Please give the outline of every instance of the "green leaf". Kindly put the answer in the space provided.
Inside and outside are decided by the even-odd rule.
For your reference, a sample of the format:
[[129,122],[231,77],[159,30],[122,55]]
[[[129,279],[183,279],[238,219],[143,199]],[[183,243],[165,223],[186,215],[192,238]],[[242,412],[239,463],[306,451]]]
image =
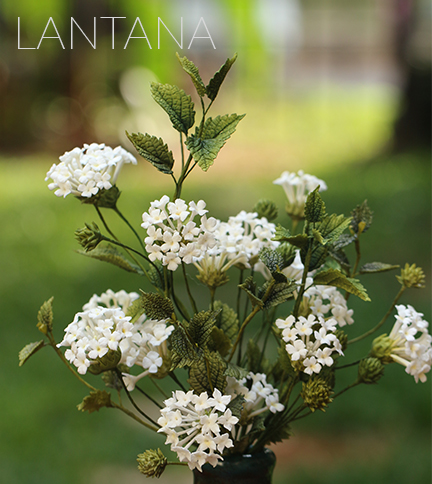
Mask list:
[[[270,293],[264,303],[264,309],[269,309],[285,302],[293,297],[293,293],[297,288],[297,283],[291,279],[289,282],[282,282],[274,284]],[[269,282],[266,282],[263,286],[260,291],[265,293],[268,286]]]
[[338,250],[343,248],[355,241],[356,237],[355,235],[347,234],[343,234],[339,236],[339,237],[336,241],[332,243],[332,250],[338,251]]
[[226,386],[226,377],[225,375],[226,363],[217,352],[206,352],[203,357],[193,363],[190,368],[188,381],[195,393],[207,392],[209,395],[212,394],[214,389],[217,388],[223,393]]
[[252,276],[251,276],[246,279],[244,283],[243,283],[238,286],[246,292],[250,300],[253,307],[257,306],[258,305],[261,309],[262,308],[264,304],[262,300],[258,297],[256,295],[256,284],[254,281]]
[[211,79],[206,87],[207,96],[213,101],[216,97],[223,82],[226,76],[237,58],[237,52],[232,58],[228,58],[224,64],[214,75],[212,79]]
[[223,331],[226,336],[233,342],[237,335],[239,330],[239,322],[238,317],[236,312],[226,304],[219,301],[214,301],[214,311],[220,311],[216,319],[216,327]]
[[343,215],[333,214],[325,217],[319,226],[319,230],[323,238],[326,239],[326,243],[330,242],[332,243],[337,241],[342,234],[349,226],[351,222],[351,217],[348,218]]
[[281,253],[268,247],[265,247],[260,250],[259,255],[260,259],[269,270],[272,273],[278,271],[284,267],[284,261],[283,257]]
[[112,264],[128,272],[134,273],[138,274],[143,275],[142,269],[130,262],[124,256],[117,248],[112,245],[108,244],[108,246],[98,247],[89,252],[83,251],[77,251],[79,254],[95,259]]
[[170,337],[171,347],[171,354],[172,360],[171,371],[177,368],[181,368],[187,366],[191,366],[194,362],[202,357],[202,353],[201,349],[193,344],[187,334],[185,329],[181,326],[178,326],[173,332]]
[[149,319],[158,320],[163,320],[169,318],[171,318],[174,312],[174,308],[171,300],[159,294],[155,293],[146,293],[141,290],[141,298],[140,298],[142,307],[145,313]]
[[[272,240],[283,242],[287,242],[292,245],[301,249],[308,245],[309,238],[307,234],[299,234],[292,236],[289,230],[285,228],[278,224],[275,231],[275,235]],[[294,256],[295,258],[295,253]]]
[[244,395],[238,395],[233,399],[231,400],[227,407],[227,408],[231,410],[233,416],[234,416],[240,419],[241,417],[245,401]]
[[232,346],[231,340],[224,331],[217,327],[214,327],[211,333],[210,338],[207,344],[209,351],[217,351],[223,356],[227,356]]
[[200,76],[198,69],[193,62],[189,60],[186,56],[180,57],[178,53],[176,53],[178,59],[184,71],[190,76],[199,96],[202,97],[206,94],[206,88]]
[[19,366],[21,366],[32,356],[44,346],[45,344],[43,340],[40,341],[31,343],[30,343],[20,350],[19,355]]
[[167,174],[172,174],[172,168],[174,163],[174,159],[172,153],[162,139],[148,134],[136,133],[129,134],[126,130],[126,134],[140,155],[156,167],[160,172]]
[[359,235],[369,229],[372,223],[373,219],[373,213],[370,209],[366,199],[362,204],[357,206],[351,213],[352,217],[352,221],[351,222],[350,227],[353,233]]
[[[311,257],[309,265],[308,271],[311,271],[317,269],[322,266],[325,262],[328,253],[328,249],[322,245],[315,245],[312,249]],[[300,252],[302,262],[305,263],[306,258],[308,250],[307,248],[303,248]]]
[[232,377],[238,380],[244,378],[248,375],[249,371],[244,368],[237,365],[233,363],[229,362],[225,370],[225,375],[228,377]]
[[189,334],[192,339],[198,346],[202,347],[206,345],[209,339],[215,325],[215,321],[218,314],[218,311],[202,311],[194,315],[190,322],[188,330]]
[[187,135],[188,130],[194,125],[195,117],[194,105],[190,96],[186,95],[184,91],[178,87],[173,85],[156,83],[151,83],[151,93],[153,98],[165,111],[168,115],[173,126],[176,130]]
[[53,297],[51,297],[48,301],[44,302],[38,312],[37,319],[38,323],[37,324],[37,328],[45,335],[52,331],[53,325],[53,313],[52,309]]
[[91,391],[89,395],[85,397],[81,403],[77,406],[78,410],[83,411],[87,411],[91,413],[95,411],[99,411],[100,408],[107,407],[112,407],[110,394],[104,390],[98,390],[96,391]]
[[373,262],[371,263],[367,263],[362,266],[359,271],[360,274],[375,273],[385,272],[388,271],[392,270],[397,269],[401,266],[397,265],[393,265],[385,263],[377,262]]
[[313,223],[321,222],[325,215],[325,205],[319,193],[319,186],[307,196],[307,200],[305,206],[305,217],[308,222]]
[[295,371],[293,367],[289,356],[286,350],[286,345],[284,344],[280,346],[279,345],[278,351],[279,359],[278,357],[278,362],[281,368],[286,375],[294,376],[296,372]]
[[352,294],[357,296],[361,299],[365,301],[370,301],[370,300],[364,287],[358,280],[346,277],[344,274],[337,270],[333,269],[328,269],[328,270],[317,273],[314,278],[314,284],[319,285],[328,285],[340,288]]
[[351,266],[348,258],[343,250],[335,250],[331,248],[328,253],[340,266],[346,270],[349,270]]
[[187,138],[185,143],[188,149],[199,166],[205,171],[212,165],[220,150],[234,132],[237,125],[244,116],[242,115],[233,114],[231,115],[218,116],[215,118],[208,118],[205,123],[200,137],[198,127],[195,134]]

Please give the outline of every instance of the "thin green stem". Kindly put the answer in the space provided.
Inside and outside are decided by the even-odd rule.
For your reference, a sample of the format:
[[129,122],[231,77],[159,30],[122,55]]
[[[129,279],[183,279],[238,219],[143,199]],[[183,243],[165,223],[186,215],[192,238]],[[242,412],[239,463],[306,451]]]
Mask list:
[[361,360],[358,360],[354,362],[349,364],[346,364],[342,366],[337,366],[333,369],[338,370],[350,367],[355,366],[359,364]]
[[177,377],[173,371],[171,371],[168,375],[175,383],[179,385],[182,390],[182,391],[187,392],[186,388],[184,386]]
[[185,265],[183,261],[182,262],[182,267],[183,275],[185,282],[186,289],[193,309],[194,313],[198,313],[197,305],[196,304],[191,291],[190,288]]
[[380,322],[373,328],[362,335],[359,336],[351,340],[349,340],[347,344],[351,344],[359,341],[364,339],[372,334],[380,328],[386,321],[392,312],[398,301],[402,295],[406,288],[405,286],[402,286],[395,298],[391,306]]
[[48,334],[47,336],[49,340],[50,344],[50,345],[55,351],[60,358],[65,364],[75,377],[88,388],[93,391],[97,391],[97,388],[94,387],[82,378],[73,368],[63,354],[56,345],[52,335]]
[[[183,134],[184,133],[180,132],[180,139],[181,157],[181,161],[182,171],[184,170],[184,166],[185,160],[184,153],[183,138]],[[177,185],[177,182],[176,183]]]
[[164,408],[163,407],[161,404],[154,399],[142,389],[139,386],[135,385],[135,389],[137,390],[143,395],[147,398],[155,405],[160,409]]
[[122,405],[116,404],[115,402],[111,402],[111,407],[114,408],[118,409],[141,424],[147,428],[156,432],[159,430],[159,427],[154,426],[144,421],[135,414],[126,408]]
[[350,389],[353,388],[361,383],[360,381],[356,380],[356,381],[349,385],[345,388],[333,396],[333,400],[334,399],[338,397]]
[[123,221],[124,221],[134,234],[139,242],[143,250],[146,251],[145,247],[141,238],[135,229],[127,219],[119,210],[116,205],[113,209]]
[[160,392],[165,399],[169,398],[165,391],[158,385],[154,378],[150,378],[150,379],[153,384]]
[[125,384],[121,373],[120,370],[116,369],[116,372],[122,384],[124,390],[130,402],[137,411],[154,425],[157,426],[157,423],[142,410],[141,410],[132,397]]
[[181,300],[177,298],[177,297],[174,291],[173,275],[171,271],[170,278],[171,278],[170,285],[172,299],[177,308],[181,314],[186,320],[190,320],[190,317],[187,310]]

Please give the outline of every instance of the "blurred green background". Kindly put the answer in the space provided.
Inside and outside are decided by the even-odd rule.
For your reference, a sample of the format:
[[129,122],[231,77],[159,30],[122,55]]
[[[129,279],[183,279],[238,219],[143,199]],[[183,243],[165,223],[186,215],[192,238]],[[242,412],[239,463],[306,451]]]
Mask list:
[[[75,410],[86,392],[49,350],[42,351],[19,369],[17,353],[26,343],[39,340],[35,317],[42,302],[54,295],[55,333],[60,341],[63,329],[92,294],[111,290],[147,288],[140,278],[78,255],[73,231],[96,218],[93,209],[70,198],[58,199],[46,188],[45,173],[63,152],[93,140],[133,150],[124,135],[124,129],[162,136],[178,156],[178,139],[161,109],[150,99],[149,81],[178,84],[190,93],[194,88],[175,60],[175,51],[196,61],[205,82],[234,51],[240,54],[213,109],[213,114],[248,113],[208,173],[193,172],[183,192],[184,199],[205,199],[212,215],[222,218],[251,208],[259,198],[272,198],[280,208],[279,222],[285,223],[283,191],[271,183],[285,170],[303,170],[323,178],[330,189],[323,194],[328,212],[348,213],[366,198],[375,214],[373,227],[366,235],[362,252],[365,263],[376,260],[397,264],[416,263],[425,269],[428,289],[410,291],[401,302],[411,304],[430,321],[431,243],[430,85],[430,3],[319,0],[215,1],[56,1],[4,0],[0,6],[0,128],[0,248],[0,293],[3,335],[0,412],[0,484],[139,483],[146,479],[136,471],[135,455],[164,442],[108,408],[88,416]],[[349,483],[426,483],[431,479],[431,382],[416,384],[400,365],[392,364],[378,385],[358,387],[335,401],[327,411],[296,422],[293,439],[274,447],[279,459],[274,482],[306,484]],[[141,160],[137,167],[125,167],[117,184],[123,192],[119,206],[137,228],[149,202],[173,190],[169,180]],[[372,297],[371,304],[350,299],[356,323],[348,330],[353,337],[374,325],[386,311],[399,287],[392,272],[378,276],[364,276],[363,282]],[[56,39],[44,39],[39,50],[17,49],[17,17],[21,18],[21,47],[36,47],[51,16],[65,45],[65,50]],[[70,50],[70,18],[74,17],[92,41],[93,17],[97,17],[97,46],[95,51],[77,30]],[[192,482],[188,468],[170,467],[159,482]],[[187,48],[201,16],[217,48],[207,39],[197,39]],[[138,15],[149,40],[132,38],[125,50],[124,46]],[[158,16],[178,39],[183,16],[183,48],[162,28],[158,47]],[[356,377],[349,368],[340,372],[340,389]],[[352,361],[368,352],[368,342],[353,349]],[[114,50],[110,21],[101,17],[127,17],[116,21]],[[106,214],[116,231],[124,230],[118,221]],[[56,36],[51,24],[45,36]]]

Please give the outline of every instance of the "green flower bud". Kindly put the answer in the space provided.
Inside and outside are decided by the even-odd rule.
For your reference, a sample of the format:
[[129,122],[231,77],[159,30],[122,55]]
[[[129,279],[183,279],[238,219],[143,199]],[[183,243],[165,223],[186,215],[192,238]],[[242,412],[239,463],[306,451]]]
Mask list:
[[167,459],[163,454],[160,449],[156,450],[149,450],[137,456],[138,467],[139,471],[148,477],[155,477],[159,478],[165,469],[167,464]]
[[93,227],[87,224],[85,228],[79,229],[75,231],[75,237],[86,252],[90,251],[96,248],[103,239],[103,235],[101,233],[97,224],[93,222]]
[[110,349],[102,358],[98,358],[94,360],[92,360],[88,370],[91,374],[97,375],[103,372],[107,371],[112,370],[117,367],[122,355],[121,350],[117,349],[116,351]]
[[372,384],[377,383],[379,379],[383,376],[384,370],[384,366],[380,359],[373,357],[368,357],[361,360],[359,364],[358,373],[358,378],[360,382],[367,384]]
[[411,265],[411,266],[407,263],[403,269],[401,269],[401,275],[396,277],[400,284],[408,288],[412,287],[417,288],[425,288],[425,276],[423,271],[421,267],[416,267],[416,264]]
[[109,190],[101,189],[94,195],[90,197],[77,197],[82,203],[87,204],[91,204],[103,208],[109,208],[114,209],[119,198],[121,193],[117,186],[113,185]]
[[339,329],[335,331],[335,335],[338,339],[342,347],[342,351],[345,351],[347,347],[348,337],[348,335],[341,329]]
[[376,358],[380,359],[383,364],[390,363],[394,360],[390,357],[394,343],[394,341],[385,334],[384,334],[373,340],[372,344],[372,348],[370,352],[370,356]]
[[259,217],[265,217],[269,222],[275,220],[278,215],[278,210],[276,204],[272,201],[265,199],[260,199],[256,204],[253,209],[254,212],[257,212]]
[[225,284],[230,280],[226,272],[218,270],[209,266],[206,270],[202,268],[198,268],[199,274],[195,277],[205,285],[211,290],[215,290],[216,288],[221,286]]
[[303,383],[302,387],[301,396],[304,402],[311,411],[320,410],[325,411],[325,407],[332,402],[331,396],[332,392],[330,387],[324,380],[320,379],[311,378],[305,383]]

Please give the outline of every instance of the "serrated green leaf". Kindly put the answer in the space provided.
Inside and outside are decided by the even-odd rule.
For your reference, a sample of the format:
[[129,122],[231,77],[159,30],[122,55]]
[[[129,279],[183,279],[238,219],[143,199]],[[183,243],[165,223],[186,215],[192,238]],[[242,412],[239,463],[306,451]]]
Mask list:
[[319,185],[315,190],[309,193],[305,206],[305,217],[308,222],[313,223],[321,222],[325,215],[325,205],[319,193]]
[[312,234],[314,239],[318,244],[325,245],[327,241],[325,241],[320,231],[316,229],[312,229]]
[[32,356],[44,346],[45,344],[43,340],[39,341],[28,344],[23,348],[20,350],[19,355],[19,366],[21,366]]
[[226,363],[217,352],[206,352],[203,357],[198,360],[194,361],[190,368],[188,381],[195,393],[207,392],[209,395],[212,394],[214,389],[217,388],[223,393],[226,386],[226,377],[225,375]]
[[177,368],[181,368],[187,366],[191,366],[195,360],[199,360],[202,356],[202,350],[194,345],[186,333],[185,329],[181,326],[178,326],[173,332],[170,337],[171,347],[171,356],[172,360],[171,371]]
[[188,331],[190,336],[197,346],[202,347],[206,345],[212,332],[215,325],[216,318],[218,315],[218,311],[212,311],[202,311],[194,315],[189,325]]
[[140,155],[163,173],[168,174],[172,174],[172,168],[174,163],[174,159],[172,153],[162,139],[148,134],[136,133],[129,134],[126,130],[126,134]]
[[190,96],[186,94],[183,90],[176,86],[167,84],[153,83],[151,85],[151,93],[153,98],[165,111],[168,115],[173,126],[176,130],[187,135],[188,130],[194,125],[195,119],[195,114],[194,105]]
[[[307,234],[299,234],[292,236],[289,230],[285,228],[278,224],[275,231],[275,235],[272,240],[283,242],[286,242],[298,248],[302,249],[308,245],[309,238]],[[295,258],[295,253],[294,256]]]
[[91,391],[89,395],[85,397],[81,403],[77,406],[78,410],[83,411],[87,411],[90,413],[97,411],[104,407],[112,407],[110,394],[104,390],[98,390],[96,391]]
[[291,363],[290,357],[289,356],[286,350],[285,344],[279,346],[278,351],[279,359],[278,357],[278,362],[281,368],[286,375],[290,375],[292,376],[296,373]]
[[[264,303],[264,309],[269,309],[285,302],[293,297],[293,293],[297,288],[297,284],[295,281],[289,280],[289,282],[282,282],[274,284],[269,295]],[[259,296],[263,292],[265,293],[269,283],[268,282],[263,285],[260,291]]]
[[211,79],[206,87],[207,96],[213,101],[216,97],[219,91],[220,87],[225,79],[226,76],[237,58],[237,52],[232,58],[228,58],[224,64],[214,75],[212,79]]
[[351,212],[352,218],[350,226],[353,233],[358,235],[368,230],[372,223],[373,219],[373,213],[370,209],[366,199],[361,205],[359,205]]
[[44,302],[38,312],[37,319],[37,327],[42,333],[46,335],[52,331],[53,325],[53,313],[52,309],[53,297],[51,297],[48,301]]
[[340,266],[346,270],[349,270],[351,266],[348,258],[343,250],[336,250],[330,249],[328,253]]
[[223,331],[226,336],[233,342],[237,335],[239,330],[239,322],[238,317],[236,312],[226,304],[219,301],[214,301],[214,311],[220,311],[216,319],[216,327]]
[[272,240],[279,241],[283,242],[292,237],[291,232],[286,228],[279,224],[278,223],[275,230],[275,234]]
[[258,305],[261,309],[262,308],[264,304],[262,300],[258,297],[256,295],[256,284],[254,281],[252,276],[251,276],[246,279],[244,283],[241,284],[237,287],[239,287],[246,292],[250,300],[253,307],[257,306]]
[[325,239],[327,244],[329,242],[333,243],[337,241],[342,234],[349,226],[351,222],[351,217],[348,218],[343,215],[333,214],[325,217],[319,226],[319,231],[324,239]]
[[197,127],[195,134],[188,137],[185,143],[192,156],[199,166],[206,172],[214,162],[220,150],[235,130],[237,125],[244,116],[242,115],[233,114],[231,115],[218,116],[215,118],[208,118],[205,123],[200,137]]
[[163,320],[169,318],[171,318],[174,312],[174,307],[170,299],[156,293],[147,293],[141,290],[141,298],[140,298],[142,307],[145,313],[149,319],[158,320]]
[[199,70],[195,64],[185,56],[181,58],[177,52],[176,54],[178,59],[184,71],[190,76],[199,96],[202,97],[206,94],[206,88],[203,82],[199,73]]
[[243,409],[244,407],[245,399],[243,395],[238,395],[233,399],[231,400],[227,407],[227,408],[231,410],[232,415],[240,419],[242,414]]
[[142,304],[142,300],[143,299],[139,298],[135,300],[134,300],[129,307],[128,307],[125,315],[132,318],[130,323],[135,323],[145,312]]
[[240,380],[246,377],[249,373],[249,371],[244,368],[237,365],[233,363],[229,362],[226,367],[225,374],[228,377],[232,377],[238,380]]
[[224,331],[217,327],[214,327],[211,333],[210,338],[207,344],[209,351],[217,351],[224,357],[228,354],[232,347],[231,339],[227,335]]
[[[310,271],[315,270],[322,266],[325,262],[326,258],[328,254],[328,250],[326,246],[320,245],[315,245],[312,249],[312,251],[308,269]],[[303,265],[305,262],[308,250],[306,246],[305,248],[301,249],[300,254]]]
[[128,272],[134,273],[138,274],[143,275],[143,271],[139,267],[132,263],[127,259],[124,256],[117,248],[109,244],[106,246],[98,247],[89,252],[83,251],[77,251],[79,254],[95,259],[112,264]]
[[259,255],[260,259],[269,270],[272,273],[280,270],[284,265],[284,261],[283,257],[281,253],[268,247],[265,247],[260,250]]
[[321,285],[328,285],[340,288],[352,294],[357,296],[361,299],[365,301],[370,301],[366,291],[362,284],[356,279],[349,278],[339,271],[334,269],[328,269],[328,270],[317,273],[314,278],[314,284]]
[[385,263],[377,262],[373,262],[371,263],[367,263],[362,266],[359,271],[360,274],[375,273],[385,272],[388,271],[392,270],[397,269],[401,266],[397,265],[393,265]]
[[350,234],[343,234],[339,236],[339,237],[336,241],[332,243],[332,250],[337,251],[347,246],[353,242],[356,238],[354,235]]

